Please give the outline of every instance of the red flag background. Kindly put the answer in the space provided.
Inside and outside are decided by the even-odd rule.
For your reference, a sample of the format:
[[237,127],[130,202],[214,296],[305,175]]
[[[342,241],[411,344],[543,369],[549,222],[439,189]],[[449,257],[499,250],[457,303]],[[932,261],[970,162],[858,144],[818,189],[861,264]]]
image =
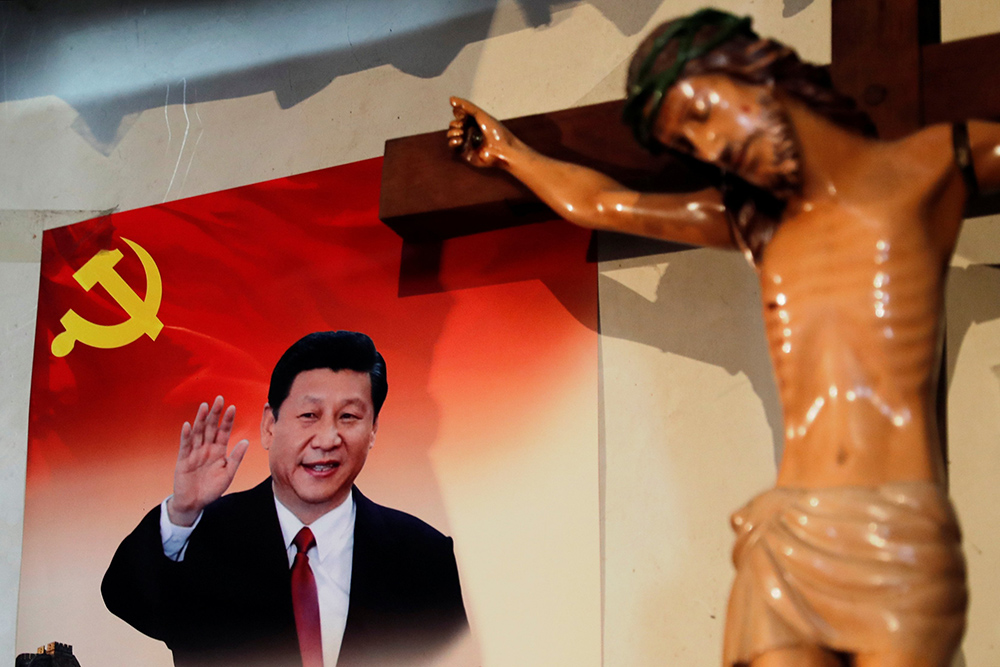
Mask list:
[[[198,404],[221,394],[238,408],[233,442],[245,437],[253,443],[231,490],[249,488],[269,474],[257,431],[271,369],[285,347],[312,330],[349,329],[368,333],[386,358],[390,388],[374,450],[357,484],[376,501],[414,513],[455,538],[467,607],[485,664],[511,664],[510,636],[522,637],[518,649],[552,664],[590,664],[600,652],[600,603],[597,404],[597,265],[585,261],[588,234],[560,221],[416,247],[407,246],[377,219],[380,158],[96,219],[45,233],[32,386],[23,556],[17,646],[34,646],[53,640],[74,644],[82,665],[170,664],[168,651],[107,613],[100,598],[99,582],[117,544],[149,509],[170,493],[180,425],[193,417]],[[100,284],[86,292],[72,275],[100,250],[119,249],[124,256],[114,269],[140,298],[148,289],[146,272],[125,238],[146,249],[158,268],[163,297],[157,316],[163,326],[155,340],[145,335],[125,346],[102,350],[79,342],[67,356],[55,357],[50,346],[68,309],[99,326],[121,323],[130,317]]]

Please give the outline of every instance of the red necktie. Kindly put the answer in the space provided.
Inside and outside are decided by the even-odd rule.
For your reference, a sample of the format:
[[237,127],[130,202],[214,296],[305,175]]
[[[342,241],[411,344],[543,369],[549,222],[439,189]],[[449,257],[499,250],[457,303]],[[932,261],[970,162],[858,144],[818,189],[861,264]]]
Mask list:
[[321,632],[318,598],[315,579],[309,563],[307,551],[317,543],[309,527],[303,527],[292,541],[297,549],[291,571],[291,588],[295,619],[303,667],[323,667]]

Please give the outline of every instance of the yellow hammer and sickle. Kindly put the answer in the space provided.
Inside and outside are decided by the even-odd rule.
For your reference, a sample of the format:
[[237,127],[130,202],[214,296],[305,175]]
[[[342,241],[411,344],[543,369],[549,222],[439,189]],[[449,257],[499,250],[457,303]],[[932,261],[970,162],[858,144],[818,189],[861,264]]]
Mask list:
[[129,320],[113,325],[99,325],[86,320],[71,309],[59,320],[65,331],[56,336],[51,345],[51,351],[57,357],[66,356],[78,341],[92,347],[109,349],[123,346],[135,341],[144,333],[154,341],[163,327],[157,316],[162,296],[162,284],[158,269],[152,258],[142,247],[130,240],[122,238],[133,250],[139,258],[145,271],[147,285],[145,299],[140,299],[136,293],[113,268],[123,257],[121,250],[101,250],[72,275],[87,292],[96,284],[100,283],[129,316]]

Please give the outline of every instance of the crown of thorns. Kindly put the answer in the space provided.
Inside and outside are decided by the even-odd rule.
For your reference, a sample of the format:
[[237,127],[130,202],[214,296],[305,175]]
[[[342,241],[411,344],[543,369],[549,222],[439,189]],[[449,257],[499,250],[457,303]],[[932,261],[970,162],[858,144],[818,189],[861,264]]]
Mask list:
[[[634,84],[630,87],[623,114],[624,121],[631,126],[637,140],[643,145],[649,147],[657,145],[652,133],[653,123],[660,111],[667,91],[678,79],[687,63],[704,55],[737,35],[745,35],[757,39],[758,35],[751,29],[751,18],[738,16],[715,9],[703,9],[687,17],[677,20],[655,39],[648,54],[640,65]],[[661,72],[652,72],[654,63],[672,42],[677,42],[677,52],[674,62]],[[699,32],[706,26],[715,26],[716,30],[709,39],[695,45],[695,40]]]

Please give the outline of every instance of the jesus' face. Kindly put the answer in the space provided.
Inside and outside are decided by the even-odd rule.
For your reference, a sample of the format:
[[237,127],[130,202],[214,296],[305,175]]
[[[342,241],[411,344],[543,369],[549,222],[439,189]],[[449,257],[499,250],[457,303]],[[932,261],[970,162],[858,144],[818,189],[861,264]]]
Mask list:
[[685,77],[670,88],[653,126],[654,135],[660,143],[736,174],[745,180],[782,198],[786,198],[798,190],[800,175],[797,143],[790,122],[781,105],[768,87],[740,83],[720,73]]

